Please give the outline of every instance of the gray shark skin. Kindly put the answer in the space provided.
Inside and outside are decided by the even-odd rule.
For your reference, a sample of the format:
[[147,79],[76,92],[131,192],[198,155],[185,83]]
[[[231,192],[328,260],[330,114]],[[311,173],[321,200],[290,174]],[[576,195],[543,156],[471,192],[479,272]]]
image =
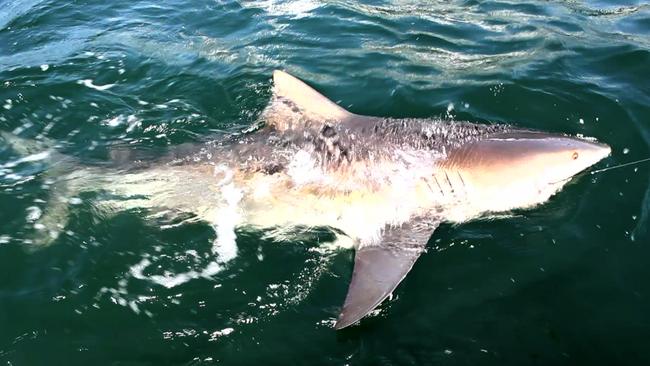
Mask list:
[[273,96],[260,117],[260,127],[255,131],[205,145],[190,154],[183,148],[170,154],[166,161],[149,164],[144,167],[107,173],[94,169],[79,169],[67,176],[68,190],[75,192],[90,187],[106,187],[112,194],[134,198],[112,203],[122,207],[166,208],[195,214],[195,218],[212,223],[217,234],[215,248],[234,247],[234,228],[272,229],[276,236],[291,233],[293,228],[329,227],[353,242],[356,250],[354,268],[347,295],[334,329],[341,329],[354,324],[378,306],[397,286],[411,269],[440,222],[460,223],[495,213],[536,206],[545,202],[577,174],[609,155],[611,150],[607,145],[588,139],[518,128],[514,126],[424,119],[396,119],[356,115],[345,110],[286,72],[275,70]]

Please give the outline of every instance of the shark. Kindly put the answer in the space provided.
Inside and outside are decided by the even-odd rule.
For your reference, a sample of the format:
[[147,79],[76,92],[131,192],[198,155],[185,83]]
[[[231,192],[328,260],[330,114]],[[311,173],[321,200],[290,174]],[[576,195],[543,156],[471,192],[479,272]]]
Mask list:
[[[216,232],[215,246],[233,258],[236,228],[267,230],[280,237],[318,226],[330,228],[340,237],[350,239],[355,249],[354,264],[348,291],[334,327],[339,330],[356,323],[370,313],[392,293],[412,268],[438,226],[445,222],[457,224],[514,210],[533,208],[547,201],[578,174],[610,155],[611,147],[594,139],[522,128],[507,124],[479,123],[438,119],[390,118],[354,114],[324,96],[306,83],[284,71],[276,70],[273,74],[272,96],[255,126],[244,132],[187,149],[181,146],[154,161],[106,171],[105,167],[78,168],[68,172],[56,192],[61,197],[86,189],[100,187],[109,192],[113,207],[163,208],[193,214],[195,219],[211,223]],[[53,203],[37,224],[48,241],[56,238],[67,206],[60,197],[53,197]]]

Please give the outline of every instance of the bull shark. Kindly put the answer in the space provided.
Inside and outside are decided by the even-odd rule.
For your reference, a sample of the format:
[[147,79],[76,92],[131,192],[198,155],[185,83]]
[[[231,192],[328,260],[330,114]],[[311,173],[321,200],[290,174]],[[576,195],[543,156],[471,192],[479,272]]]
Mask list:
[[[399,119],[358,115],[347,111],[295,77],[283,71],[274,71],[272,99],[261,114],[256,128],[221,141],[205,144],[189,153],[184,149],[175,150],[166,158],[148,164],[105,172],[96,167],[76,169],[65,176],[65,187],[57,190],[59,196],[101,186],[120,200],[112,200],[113,207],[163,208],[193,214],[195,218],[212,224],[216,232],[215,246],[234,248],[227,256],[234,257],[235,228],[271,230],[276,236],[316,227],[329,227],[340,237],[352,239],[356,250],[352,276],[347,294],[334,328],[338,330],[354,324],[372,311],[395,290],[423,252],[435,229],[443,222],[459,223],[517,209],[530,208],[544,203],[574,177],[610,154],[610,147],[593,139],[539,131],[501,124],[484,124],[436,119]],[[67,206],[53,204],[38,225],[49,241],[56,238]],[[51,201],[63,202],[59,197]]]

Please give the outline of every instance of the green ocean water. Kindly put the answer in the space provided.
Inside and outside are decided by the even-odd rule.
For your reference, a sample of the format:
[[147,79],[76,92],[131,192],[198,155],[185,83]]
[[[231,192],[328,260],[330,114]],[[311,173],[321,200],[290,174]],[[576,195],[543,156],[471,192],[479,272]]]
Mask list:
[[440,227],[429,242],[429,249],[379,312],[357,326],[337,332],[332,327],[345,295],[352,268],[353,251],[321,249],[333,237],[325,230],[284,242],[269,239],[262,233],[239,232],[237,256],[211,277],[188,278],[188,273],[202,272],[213,259],[214,230],[206,222],[153,224],[146,210],[108,210],[95,204],[103,186],[66,199],[69,216],[61,235],[46,246],[34,242],[34,220],[46,211],[56,188],[57,169],[31,157],[49,144],[81,165],[103,166],[115,148],[143,151],[154,157],[180,144],[210,140],[251,127],[269,99],[273,69],[290,71],[355,113],[396,117],[426,117],[513,124],[518,126],[594,137],[613,146],[613,154],[596,169],[650,157],[650,4],[640,1],[387,1],[367,2],[310,0],[194,1],[0,0],[0,131],[26,140],[20,147],[0,138],[0,365],[305,365],[650,365],[650,163],[579,177],[543,206],[493,219]]

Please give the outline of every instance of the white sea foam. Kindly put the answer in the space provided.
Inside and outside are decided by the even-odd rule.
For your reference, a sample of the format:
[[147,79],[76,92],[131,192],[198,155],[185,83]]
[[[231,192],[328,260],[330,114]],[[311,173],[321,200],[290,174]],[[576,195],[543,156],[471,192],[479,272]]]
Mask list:
[[241,219],[239,211],[239,203],[243,197],[241,189],[237,188],[232,181],[232,173],[228,168],[222,167],[215,167],[215,174],[222,170],[226,176],[220,181],[223,204],[217,211],[215,219],[216,224],[215,229],[217,236],[212,249],[213,253],[218,255],[219,261],[223,263],[227,262],[235,258],[237,254],[236,235],[235,230]]
[[82,200],[78,197],[73,197],[68,200],[68,202],[72,205],[78,205],[82,203]]
[[42,215],[42,210],[37,206],[31,206],[27,208],[27,215],[26,217],[27,221],[33,222],[39,219]]
[[137,279],[149,281],[167,288],[172,288],[188,282],[191,280],[199,278],[210,278],[223,270],[223,267],[219,264],[213,261],[209,262],[202,270],[192,270],[180,273],[174,273],[167,271],[162,275],[145,275],[143,271],[153,263],[151,261],[147,256],[139,262],[129,268],[129,271],[132,276]]
[[269,14],[275,16],[290,16],[293,18],[297,19],[309,16],[312,11],[322,5],[318,2],[313,0],[299,0],[290,2],[286,2],[275,0],[259,0],[255,1],[245,1],[242,5],[249,7],[254,7],[263,9]]
[[296,153],[288,165],[287,173],[296,185],[302,185],[319,181],[323,176],[321,171],[316,167],[317,163],[308,151],[301,150]]
[[83,80],[78,80],[77,83],[83,85],[87,87],[101,91],[107,90],[113,87],[116,84],[97,85],[93,83],[93,80],[89,79],[81,79]]
[[47,159],[50,155],[50,152],[46,151],[38,153],[34,154],[33,154],[8,162],[4,164],[0,165],[0,168],[12,168],[17,166],[22,163],[39,161]]
[[141,125],[141,120],[134,115],[130,115],[126,116],[122,115],[117,116],[103,120],[101,123],[110,127],[116,127],[125,124],[127,124],[126,132],[130,132]]
[[232,333],[235,330],[232,328],[223,328],[225,329],[218,330],[211,333],[209,341],[214,341],[223,336],[226,336]]

